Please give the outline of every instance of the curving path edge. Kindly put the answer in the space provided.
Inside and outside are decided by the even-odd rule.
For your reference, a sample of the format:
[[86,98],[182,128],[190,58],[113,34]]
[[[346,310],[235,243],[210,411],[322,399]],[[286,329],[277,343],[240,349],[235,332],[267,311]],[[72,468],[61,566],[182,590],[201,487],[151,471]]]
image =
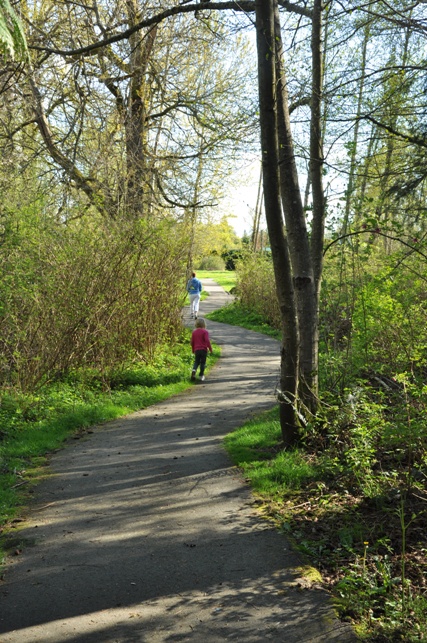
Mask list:
[[[295,580],[295,569],[301,562],[280,533],[257,513],[255,501],[237,469],[232,466],[221,444],[223,437],[257,411],[273,406],[279,363],[278,342],[243,329],[207,321],[211,339],[222,346],[222,356],[203,384],[199,381],[186,392],[167,401],[99,427],[79,441],[71,441],[51,458],[51,476],[38,486],[25,528],[18,533],[24,544],[21,555],[9,558],[0,588],[0,643],[90,643],[169,642],[218,643],[224,641],[307,643],[348,643],[356,640],[350,626],[340,623],[334,616],[327,592],[316,588],[302,590]],[[200,305],[202,315],[226,303],[231,298],[213,280],[203,280],[204,287],[211,295]],[[190,325],[188,310],[184,311],[184,323]]]

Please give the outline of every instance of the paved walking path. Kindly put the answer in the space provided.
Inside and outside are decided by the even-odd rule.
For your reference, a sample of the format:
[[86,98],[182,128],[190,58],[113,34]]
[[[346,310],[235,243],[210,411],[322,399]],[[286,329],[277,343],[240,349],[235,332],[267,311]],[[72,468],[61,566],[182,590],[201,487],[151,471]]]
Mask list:
[[[39,485],[27,525],[20,535],[24,543],[22,554],[9,558],[4,581],[0,583],[0,643],[131,643],[159,643],[185,641],[196,643],[219,643],[223,641],[307,643],[355,641],[351,629],[334,619],[327,594],[320,589],[300,590],[295,583],[294,569],[300,562],[282,535],[257,514],[250,492],[221,447],[222,438],[256,411],[273,406],[278,369],[278,344],[274,340],[239,328],[207,322],[212,340],[222,345],[222,357],[203,383],[198,381],[190,390],[165,402],[96,428],[80,441],[72,441],[51,460],[52,476]],[[203,282],[211,296],[201,304],[201,315],[218,307],[230,297],[210,279]]]

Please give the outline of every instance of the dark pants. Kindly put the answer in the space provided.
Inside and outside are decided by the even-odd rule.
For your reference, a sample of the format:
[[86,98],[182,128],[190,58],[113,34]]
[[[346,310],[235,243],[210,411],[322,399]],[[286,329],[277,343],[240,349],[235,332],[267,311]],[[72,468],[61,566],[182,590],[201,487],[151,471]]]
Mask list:
[[207,351],[206,349],[202,349],[200,350],[196,350],[195,353],[195,359],[193,367],[193,372],[194,370],[195,372],[200,365],[200,375],[201,377],[204,373],[205,367],[206,365]]

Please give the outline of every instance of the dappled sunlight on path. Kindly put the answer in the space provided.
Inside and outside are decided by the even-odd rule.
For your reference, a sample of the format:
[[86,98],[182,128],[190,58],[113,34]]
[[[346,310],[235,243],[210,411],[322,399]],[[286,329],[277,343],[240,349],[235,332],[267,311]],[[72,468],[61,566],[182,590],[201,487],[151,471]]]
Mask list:
[[[207,321],[212,341],[222,344],[222,356],[204,383],[198,382],[186,392],[157,405],[94,429],[93,433],[76,442],[71,440],[66,448],[52,458],[53,476],[41,483],[27,525],[21,530],[22,554],[9,560],[4,582],[0,585],[0,643],[123,642],[139,641],[148,643],[183,641],[211,643],[232,640],[254,643],[267,640],[291,643],[353,641],[351,630],[334,619],[326,595],[321,589],[300,590],[294,581],[298,561],[283,536],[258,515],[252,496],[238,471],[232,466],[220,443],[225,435],[260,409],[273,407],[279,362],[279,347],[276,341],[249,331]],[[201,304],[201,315],[230,299],[220,288],[204,282],[213,294]]]

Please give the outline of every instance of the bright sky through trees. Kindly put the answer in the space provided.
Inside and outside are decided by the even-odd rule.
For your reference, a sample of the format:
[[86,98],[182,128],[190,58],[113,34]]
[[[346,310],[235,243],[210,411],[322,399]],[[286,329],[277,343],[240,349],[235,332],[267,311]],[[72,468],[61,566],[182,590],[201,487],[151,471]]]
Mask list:
[[233,176],[234,180],[230,187],[227,195],[220,204],[219,208],[226,216],[230,216],[229,221],[240,238],[245,232],[250,234],[253,223],[254,212],[256,207],[259,183],[260,165],[260,159],[254,155],[254,160],[248,160]]

